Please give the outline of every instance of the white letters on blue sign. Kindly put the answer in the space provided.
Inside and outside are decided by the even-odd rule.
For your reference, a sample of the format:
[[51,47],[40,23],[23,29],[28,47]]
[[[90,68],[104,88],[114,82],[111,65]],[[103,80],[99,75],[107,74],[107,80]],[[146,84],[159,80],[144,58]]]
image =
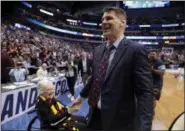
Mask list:
[[[25,92],[19,91],[18,94],[18,99],[17,97],[18,101],[17,99],[16,113],[14,114],[17,114],[22,111],[25,111],[26,107],[26,103],[28,96],[27,97],[28,93],[28,90],[25,90]],[[20,110],[21,109],[23,110]]]
[[5,120],[5,119],[13,116],[13,106],[14,102],[13,104],[13,98],[14,94],[8,94],[6,97],[4,106],[2,112],[2,114],[5,114],[1,116],[1,119],[2,121]]
[[[35,90],[37,96],[37,88],[34,86],[31,87],[23,88],[15,90],[8,92],[2,93],[2,107],[1,120],[2,124],[15,118],[19,116],[32,109],[33,109],[34,105],[33,103],[32,106],[29,107],[28,102],[33,102],[28,99],[31,98],[32,98],[33,92]],[[36,95],[35,98],[33,99],[36,99]]]

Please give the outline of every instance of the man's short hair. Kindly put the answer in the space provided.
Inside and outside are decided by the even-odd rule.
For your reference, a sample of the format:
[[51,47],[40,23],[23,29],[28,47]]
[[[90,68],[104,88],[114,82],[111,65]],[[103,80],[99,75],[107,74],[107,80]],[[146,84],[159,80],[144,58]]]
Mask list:
[[117,16],[123,16],[126,20],[127,18],[126,12],[122,9],[117,7],[107,7],[105,8],[104,8],[103,12],[111,12],[111,11],[115,12]]

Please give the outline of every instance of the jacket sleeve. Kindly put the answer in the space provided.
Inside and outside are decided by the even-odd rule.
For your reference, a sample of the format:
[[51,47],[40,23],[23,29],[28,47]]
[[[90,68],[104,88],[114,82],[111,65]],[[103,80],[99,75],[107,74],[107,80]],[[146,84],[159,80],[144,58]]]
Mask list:
[[93,80],[92,75],[88,80],[86,85],[84,87],[80,93],[80,96],[84,98],[87,98],[91,89],[91,87]]
[[138,114],[137,117],[139,121],[139,131],[147,131],[151,130],[152,122],[153,118],[154,106],[153,101],[154,103],[153,90],[152,92],[153,85],[151,69],[149,64],[148,55],[146,50],[144,46],[140,46],[140,44],[138,49],[137,47],[137,50],[134,55],[134,71],[133,69],[134,75],[134,79],[135,89],[137,101]]

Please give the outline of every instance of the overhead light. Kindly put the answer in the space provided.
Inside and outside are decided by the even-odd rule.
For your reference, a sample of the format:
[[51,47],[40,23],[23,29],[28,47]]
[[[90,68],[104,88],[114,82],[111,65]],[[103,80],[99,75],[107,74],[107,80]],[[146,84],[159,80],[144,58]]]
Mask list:
[[20,2],[25,6],[31,8],[32,8],[32,5],[30,3],[26,2]]
[[66,20],[66,21],[71,22],[77,23],[77,20],[67,19]]
[[40,9],[40,12],[44,13],[48,15],[53,16],[53,13],[47,11],[42,9]]

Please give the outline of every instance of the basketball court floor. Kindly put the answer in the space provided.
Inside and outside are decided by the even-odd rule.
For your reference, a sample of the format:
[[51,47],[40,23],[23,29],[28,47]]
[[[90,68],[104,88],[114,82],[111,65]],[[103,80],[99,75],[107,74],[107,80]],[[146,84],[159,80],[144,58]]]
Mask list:
[[160,101],[156,103],[155,114],[153,122],[152,130],[168,130],[171,124],[175,119],[177,116],[183,112],[184,112],[184,76],[182,72],[183,70],[179,71],[181,72],[181,76],[177,76],[178,72],[170,71],[167,70],[165,75],[164,77],[164,81],[163,86],[162,93]]

